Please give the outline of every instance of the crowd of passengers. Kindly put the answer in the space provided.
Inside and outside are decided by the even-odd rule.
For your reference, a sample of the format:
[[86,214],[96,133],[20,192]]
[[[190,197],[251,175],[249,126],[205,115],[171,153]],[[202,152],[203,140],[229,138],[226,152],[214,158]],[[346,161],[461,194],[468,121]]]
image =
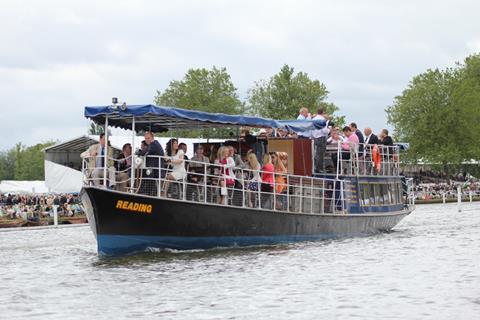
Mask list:
[[[322,129],[303,132],[298,134],[282,129],[263,128],[255,136],[247,129],[242,129],[240,135],[241,143],[251,146],[245,154],[232,145],[209,145],[208,151],[204,149],[204,145],[198,144],[191,160],[187,156],[187,145],[175,139],[170,139],[164,149],[151,132],[145,132],[141,147],[134,154],[145,157],[144,169],[140,173],[142,180],[141,186],[134,186],[136,192],[154,195],[171,196],[172,192],[179,194],[178,181],[187,181],[189,185],[206,183],[203,179],[208,176],[208,184],[216,186],[216,202],[223,204],[228,203],[229,194],[228,190],[246,190],[246,205],[251,206],[261,205],[268,207],[285,208],[287,161],[286,155],[281,152],[265,152],[266,139],[274,137],[281,138],[314,139],[316,150],[322,150],[319,157],[315,157],[315,167],[320,172],[324,171],[324,153],[328,144],[341,145],[342,151],[339,155],[344,159],[349,159],[352,147],[368,144],[380,144],[392,146],[393,141],[384,128],[378,136],[372,133],[371,128],[366,127],[362,133],[354,122],[340,130],[331,120],[329,116],[320,108],[313,117],[307,108],[300,108],[297,120],[313,119],[326,121],[327,125]],[[105,171],[107,175],[108,188],[127,192],[131,186],[132,146],[128,143],[124,145],[120,154],[114,160],[112,147],[105,148],[105,136],[101,134],[99,143],[89,147],[81,156],[88,161],[88,176],[93,184],[98,186],[102,185]],[[276,195],[274,202],[270,196],[263,199],[256,199],[259,190],[261,194]],[[156,184],[159,177],[164,181],[160,186]],[[105,159],[107,159],[107,169],[105,170]],[[239,171],[243,171],[243,176],[239,176]],[[336,158],[331,162],[336,163]],[[334,153],[332,158],[338,154]]]

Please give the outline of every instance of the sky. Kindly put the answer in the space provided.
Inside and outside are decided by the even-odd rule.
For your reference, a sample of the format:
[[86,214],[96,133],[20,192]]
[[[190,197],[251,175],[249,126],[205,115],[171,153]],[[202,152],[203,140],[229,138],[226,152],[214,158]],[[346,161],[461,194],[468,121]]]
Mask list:
[[410,1],[372,1],[301,1],[207,1],[100,1],[12,1],[1,0],[0,8],[0,151],[10,148],[19,142],[28,145],[54,140],[64,141],[87,133],[89,122],[82,116],[85,105],[108,105],[113,96],[128,104],[151,104],[157,90],[164,90],[172,80],[181,80],[189,68],[226,67],[242,99],[246,99],[248,90],[258,80],[270,78],[286,64],[324,83],[330,93],[328,99],[340,108],[339,114],[346,116],[347,121],[355,121],[360,128],[371,126],[375,132],[388,127],[384,109],[406,88],[413,77],[429,69],[451,67],[471,54],[480,52],[480,1]]

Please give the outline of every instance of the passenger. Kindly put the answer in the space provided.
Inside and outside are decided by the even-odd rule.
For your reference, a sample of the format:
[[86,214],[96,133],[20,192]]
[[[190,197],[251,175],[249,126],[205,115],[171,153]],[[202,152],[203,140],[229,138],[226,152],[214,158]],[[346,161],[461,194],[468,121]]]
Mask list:
[[[99,137],[99,143],[91,146],[79,156],[84,160],[88,158],[87,162],[88,166],[88,172],[87,177],[92,178],[94,186],[99,186],[103,180],[104,176],[104,171],[105,163],[107,164],[107,169],[108,179],[107,183],[109,188],[113,188],[116,182],[115,175],[115,171],[113,159],[113,150],[111,146],[108,146],[107,151],[105,151],[105,135],[103,132]],[[105,159],[109,160],[105,162]]]
[[179,149],[183,150],[184,156],[184,160],[189,160],[188,156],[186,155],[187,153],[187,146],[184,142],[178,144],[178,149]]
[[186,144],[182,142],[183,143],[179,143],[178,146],[179,149],[183,150],[184,155],[183,157],[185,161],[186,159],[185,163],[185,167],[188,172],[189,161],[188,163],[188,161],[189,159],[187,155],[186,156],[187,150],[187,146]]
[[132,152],[132,148],[130,143],[125,143],[122,148],[122,153],[120,153],[116,160],[116,167],[117,173],[116,177],[118,182],[116,186],[117,190],[121,191],[126,192],[129,184],[129,180],[131,173],[131,168],[132,158],[131,154]]
[[300,107],[298,118],[297,116],[297,120],[310,120],[311,118],[311,114],[309,112],[308,108],[304,107],[302,107],[301,109]]
[[362,133],[358,128],[356,123],[354,122],[353,121],[350,125],[351,131],[355,133],[359,141],[359,145],[358,150],[359,154],[363,154],[364,147],[363,146],[365,139],[364,141],[364,137]]
[[236,149],[232,146],[228,146],[229,153],[229,157],[230,157],[234,160],[236,169],[237,168],[244,168],[245,166],[244,162],[242,161],[241,157],[237,152],[236,154]]
[[[297,120],[311,120],[311,115],[309,112],[308,108],[302,107],[299,111],[299,116],[298,114]],[[298,134],[298,138],[306,139],[310,139],[311,135],[311,131],[307,130],[308,131],[303,131],[299,133]]]
[[327,144],[339,144],[337,143],[341,142],[341,139],[338,128],[336,128],[331,131],[330,136],[327,140]]
[[275,193],[277,194],[276,199],[276,206],[277,210],[285,210],[286,206],[286,199],[285,194],[287,190],[287,186],[286,175],[288,171],[284,165],[283,161],[280,158],[278,153],[273,153],[271,156],[274,167],[275,175]]
[[[330,132],[327,122],[324,128],[320,129],[312,130],[311,132],[311,136],[314,140],[314,173],[321,173],[325,172],[325,154],[326,150],[327,138]],[[326,114],[325,114],[323,109],[320,107],[317,111],[317,115],[312,120],[319,120],[328,121],[330,117]]]
[[272,197],[274,181],[274,166],[273,166],[271,157],[268,153],[263,156],[263,163],[261,179],[262,180],[261,187],[261,208],[272,209],[272,200],[271,202]]
[[[345,138],[341,145],[342,152],[340,153],[341,159],[339,160],[348,160],[352,157],[351,156],[350,154],[352,150],[355,150],[358,145],[359,141],[358,138],[354,132],[353,133],[351,129],[348,125],[343,128],[343,132],[345,136]],[[337,153],[333,153],[332,156],[333,163],[336,169],[338,164],[338,160]]]
[[393,140],[389,135],[389,133],[387,129],[382,129],[379,135],[379,144],[386,146],[387,147],[380,151],[384,160],[388,158],[390,160],[393,154]]
[[246,161],[247,165],[246,169],[248,170],[248,187],[249,192],[247,194],[248,206],[253,208],[253,199],[255,199],[261,182],[260,173],[261,167],[254,152],[250,152],[247,156],[247,160]]
[[196,183],[202,183],[205,175],[208,171],[208,164],[210,163],[209,158],[204,155],[204,149],[202,145],[198,145],[196,151],[189,164],[189,170],[192,174],[189,174],[189,182]]
[[379,144],[381,144],[387,146],[393,146],[393,140],[389,135],[389,133],[387,129],[382,129],[378,137],[379,137]]
[[233,170],[235,163],[233,159],[229,155],[229,148],[224,146],[219,149],[219,164],[221,165],[220,174],[220,195],[218,203],[223,204],[228,204],[227,200],[228,192],[228,188],[234,187],[235,183],[235,176]]
[[147,131],[144,135],[145,145],[142,145],[142,149],[138,151],[138,155],[146,157],[145,163],[145,167],[148,168],[145,173],[149,178],[157,178],[161,175],[163,178],[163,170],[160,174],[158,168],[163,167],[163,159],[160,158],[165,155],[163,149],[159,142],[155,138],[153,132]]
[[158,185],[158,178],[161,177],[163,178],[165,174],[164,170],[159,169],[163,168],[164,160],[164,151],[162,147],[159,142],[155,139],[154,134],[150,131],[146,131],[144,136],[146,147],[144,146],[137,153],[136,155],[145,156],[145,167],[147,168],[142,171],[142,178],[144,179],[141,184],[140,193],[144,194],[153,195],[157,195]]
[[[171,171],[166,174],[166,179],[170,181],[179,181],[183,180],[186,176],[186,171],[184,163],[185,163],[184,155],[184,151],[180,148],[177,139],[170,139],[166,147],[167,156],[171,158],[168,161],[171,167]],[[167,180],[165,183],[163,196],[166,196],[169,187],[169,183]]]
[[371,128],[370,127],[366,127],[364,130],[365,138],[365,142],[366,146],[368,144],[372,145],[380,143],[379,142],[378,136],[373,133]]

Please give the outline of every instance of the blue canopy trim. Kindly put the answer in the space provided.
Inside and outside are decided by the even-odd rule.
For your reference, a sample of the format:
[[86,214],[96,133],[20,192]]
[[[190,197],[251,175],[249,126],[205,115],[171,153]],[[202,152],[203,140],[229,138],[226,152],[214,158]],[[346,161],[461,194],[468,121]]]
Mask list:
[[130,130],[132,126],[133,115],[135,118],[135,125],[136,131],[144,130],[150,130],[154,132],[162,132],[172,129],[185,130],[203,128],[228,128],[245,126],[246,127],[269,128],[280,128],[295,132],[301,132],[325,128],[326,122],[322,120],[276,120],[251,116],[237,115],[230,115],[219,113],[213,113],[162,106],[148,105],[129,105],[124,108],[117,106],[87,106],[84,113],[85,117],[90,119],[100,125],[104,125],[107,114],[110,127],[112,126]]

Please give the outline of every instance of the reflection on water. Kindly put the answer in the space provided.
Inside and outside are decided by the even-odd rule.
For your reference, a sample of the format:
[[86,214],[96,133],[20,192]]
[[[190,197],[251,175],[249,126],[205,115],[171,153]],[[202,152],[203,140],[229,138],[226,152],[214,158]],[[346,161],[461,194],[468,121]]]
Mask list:
[[150,252],[121,257],[101,258],[97,256],[95,242],[88,227],[10,232],[0,232],[0,314],[2,318],[77,319],[145,318],[186,319],[307,319],[330,318],[408,319],[412,318],[459,319],[474,319],[480,312],[480,204],[465,205],[461,213],[457,212],[457,206],[440,204],[420,207],[393,231],[368,237],[300,243],[287,245],[210,250]]

